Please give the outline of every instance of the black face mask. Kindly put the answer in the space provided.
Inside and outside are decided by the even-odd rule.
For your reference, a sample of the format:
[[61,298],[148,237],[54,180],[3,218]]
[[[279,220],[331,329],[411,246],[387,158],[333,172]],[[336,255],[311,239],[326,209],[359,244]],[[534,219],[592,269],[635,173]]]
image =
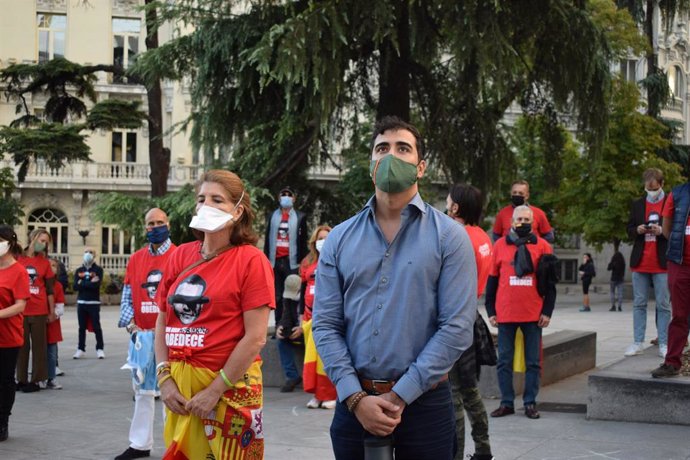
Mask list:
[[514,228],[517,235],[521,238],[523,238],[527,236],[532,232],[532,228],[531,223],[524,223]]
[[519,206],[524,205],[525,201],[525,199],[523,196],[519,195],[511,195],[511,201],[514,206]]

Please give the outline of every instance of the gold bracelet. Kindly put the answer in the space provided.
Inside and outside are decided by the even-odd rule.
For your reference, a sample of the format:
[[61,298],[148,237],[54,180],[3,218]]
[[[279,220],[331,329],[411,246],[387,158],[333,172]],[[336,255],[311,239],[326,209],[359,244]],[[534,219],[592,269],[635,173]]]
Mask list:
[[162,377],[162,378],[158,380],[158,385],[159,387],[167,380],[172,378],[172,375],[170,374],[168,374]]
[[162,374],[166,372],[170,373],[171,371],[171,367],[169,364],[165,363],[161,366],[157,367],[156,372],[156,376],[160,376]]
[[368,396],[367,392],[361,391],[354,395],[350,401],[347,405],[347,407],[349,412],[354,412],[354,410],[364,397]]
[[234,386],[232,382],[229,379],[224,371],[224,369],[220,369],[219,373],[225,384],[228,388],[234,388]]

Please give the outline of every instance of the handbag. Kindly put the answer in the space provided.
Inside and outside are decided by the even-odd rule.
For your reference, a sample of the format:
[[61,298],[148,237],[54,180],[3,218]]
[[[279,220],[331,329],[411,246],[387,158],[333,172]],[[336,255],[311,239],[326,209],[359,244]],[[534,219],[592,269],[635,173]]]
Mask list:
[[477,312],[477,318],[474,324],[474,341],[477,365],[495,366],[497,363],[497,354],[493,339],[489,329],[481,314]]

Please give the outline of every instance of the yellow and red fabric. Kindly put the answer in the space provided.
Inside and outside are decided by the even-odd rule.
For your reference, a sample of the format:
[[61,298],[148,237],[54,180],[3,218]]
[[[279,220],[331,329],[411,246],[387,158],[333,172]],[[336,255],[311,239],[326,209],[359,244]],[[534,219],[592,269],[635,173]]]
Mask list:
[[[257,360],[250,367],[242,380],[235,383],[234,388],[227,391],[205,420],[193,415],[181,415],[173,413],[166,409],[167,416],[164,431],[165,443],[168,447],[162,458],[166,460],[192,460],[210,458],[217,460],[259,460],[264,458],[264,438],[262,412],[263,396],[261,361]],[[219,374],[206,368],[196,367],[184,361],[173,361],[171,365],[171,375],[181,394],[187,399],[191,399],[194,395],[207,387]]]
[[305,345],[305,352],[303,374],[303,386],[305,392],[314,394],[316,399],[323,401],[329,401],[337,399],[336,389],[325,373],[323,363],[317,352],[312,332],[312,321],[303,322],[302,327],[304,335]]

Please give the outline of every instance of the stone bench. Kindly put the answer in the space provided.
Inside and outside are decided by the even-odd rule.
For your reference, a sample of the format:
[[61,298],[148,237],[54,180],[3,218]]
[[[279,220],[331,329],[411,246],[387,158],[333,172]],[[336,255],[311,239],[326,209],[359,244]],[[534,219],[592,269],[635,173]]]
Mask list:
[[[584,372],[596,366],[596,332],[568,330],[563,330],[543,336],[543,362],[540,386],[545,386],[576,374]],[[495,366],[482,366],[479,388],[483,398],[500,398],[497,375]],[[515,394],[521,394],[524,388],[524,373],[514,373],[514,382]]]

